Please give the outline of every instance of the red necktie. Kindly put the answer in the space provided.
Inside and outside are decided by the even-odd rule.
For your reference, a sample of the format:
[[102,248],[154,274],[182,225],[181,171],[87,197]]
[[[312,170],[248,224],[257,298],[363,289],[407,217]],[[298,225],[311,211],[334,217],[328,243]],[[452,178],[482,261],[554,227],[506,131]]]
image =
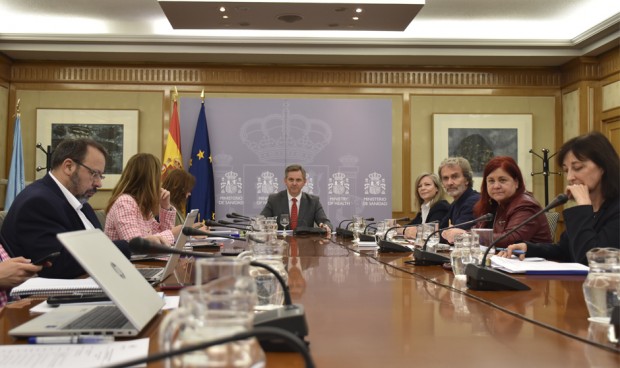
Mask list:
[[295,230],[297,226],[298,216],[298,210],[297,203],[296,205],[297,200],[296,198],[292,198],[293,203],[292,203],[290,216],[291,228],[293,230]]

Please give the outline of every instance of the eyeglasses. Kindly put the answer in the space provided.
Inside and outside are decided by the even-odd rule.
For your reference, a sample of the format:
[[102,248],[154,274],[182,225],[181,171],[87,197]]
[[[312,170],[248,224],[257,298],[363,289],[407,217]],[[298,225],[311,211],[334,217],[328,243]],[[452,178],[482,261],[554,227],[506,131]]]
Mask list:
[[77,160],[73,160],[74,162],[80,166],[81,166],[88,170],[93,180],[98,179],[102,181],[106,178],[105,177],[100,171],[94,170]]

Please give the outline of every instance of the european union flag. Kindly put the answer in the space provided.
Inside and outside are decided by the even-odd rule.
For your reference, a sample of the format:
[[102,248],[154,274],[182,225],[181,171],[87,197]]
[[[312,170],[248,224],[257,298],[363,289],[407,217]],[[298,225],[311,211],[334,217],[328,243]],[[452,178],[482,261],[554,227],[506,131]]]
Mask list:
[[194,209],[198,209],[204,218],[215,220],[215,205],[214,182],[213,167],[207,125],[204,101],[203,100],[201,107],[197,123],[191,154],[189,161],[189,172],[196,177],[196,184],[193,189],[188,201],[188,210]]
[[9,173],[4,210],[7,211],[16,197],[25,187],[24,171],[23,150],[21,130],[20,115],[18,112],[15,119],[14,132],[12,156]]

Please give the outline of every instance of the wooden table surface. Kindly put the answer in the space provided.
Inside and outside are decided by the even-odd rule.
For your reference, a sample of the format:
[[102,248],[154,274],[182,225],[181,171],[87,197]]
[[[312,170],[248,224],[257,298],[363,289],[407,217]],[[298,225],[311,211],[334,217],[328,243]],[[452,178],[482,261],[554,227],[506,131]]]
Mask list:
[[[589,322],[582,291],[583,276],[518,276],[533,290],[523,291],[484,292],[467,290],[464,282],[439,266],[413,266],[403,262],[412,258],[410,253],[382,253],[355,250],[349,243],[336,238],[332,241],[317,237],[288,237],[291,255],[288,259],[289,285],[294,303],[304,305],[309,331],[310,351],[317,367],[361,367],[442,366],[556,367],[620,367],[620,349],[606,341],[606,326]],[[10,329],[31,318],[27,309],[36,303],[30,299],[10,304],[0,312],[0,343],[5,344],[24,343],[7,335]],[[267,353],[267,367],[304,367],[301,357],[294,353]],[[157,333],[162,311],[139,336],[151,338],[150,353],[158,352]],[[161,367],[161,362],[148,367]]]

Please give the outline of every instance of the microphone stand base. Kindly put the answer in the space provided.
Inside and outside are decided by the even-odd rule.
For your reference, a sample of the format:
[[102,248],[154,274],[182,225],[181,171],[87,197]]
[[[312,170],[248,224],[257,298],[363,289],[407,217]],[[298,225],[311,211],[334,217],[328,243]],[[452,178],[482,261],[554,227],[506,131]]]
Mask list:
[[531,288],[510,276],[501,272],[489,268],[471,264],[466,267],[465,273],[467,277],[467,287],[472,290],[491,291],[513,291],[530,290]]
[[404,262],[410,264],[418,266],[443,265],[445,263],[450,263],[450,258],[433,252],[430,252],[419,249],[415,249],[413,254],[414,260]]
[[[308,345],[305,339],[308,333],[308,329],[304,309],[302,305],[292,304],[294,305],[286,305],[279,308],[258,313],[254,317],[254,327],[274,327],[282,329],[294,334]],[[264,351],[269,352],[296,352],[285,339],[270,339],[260,340],[259,342]]]
[[380,240],[378,244],[380,248],[381,251],[386,252],[410,252],[413,250],[412,249],[406,246],[388,241],[386,240]]

